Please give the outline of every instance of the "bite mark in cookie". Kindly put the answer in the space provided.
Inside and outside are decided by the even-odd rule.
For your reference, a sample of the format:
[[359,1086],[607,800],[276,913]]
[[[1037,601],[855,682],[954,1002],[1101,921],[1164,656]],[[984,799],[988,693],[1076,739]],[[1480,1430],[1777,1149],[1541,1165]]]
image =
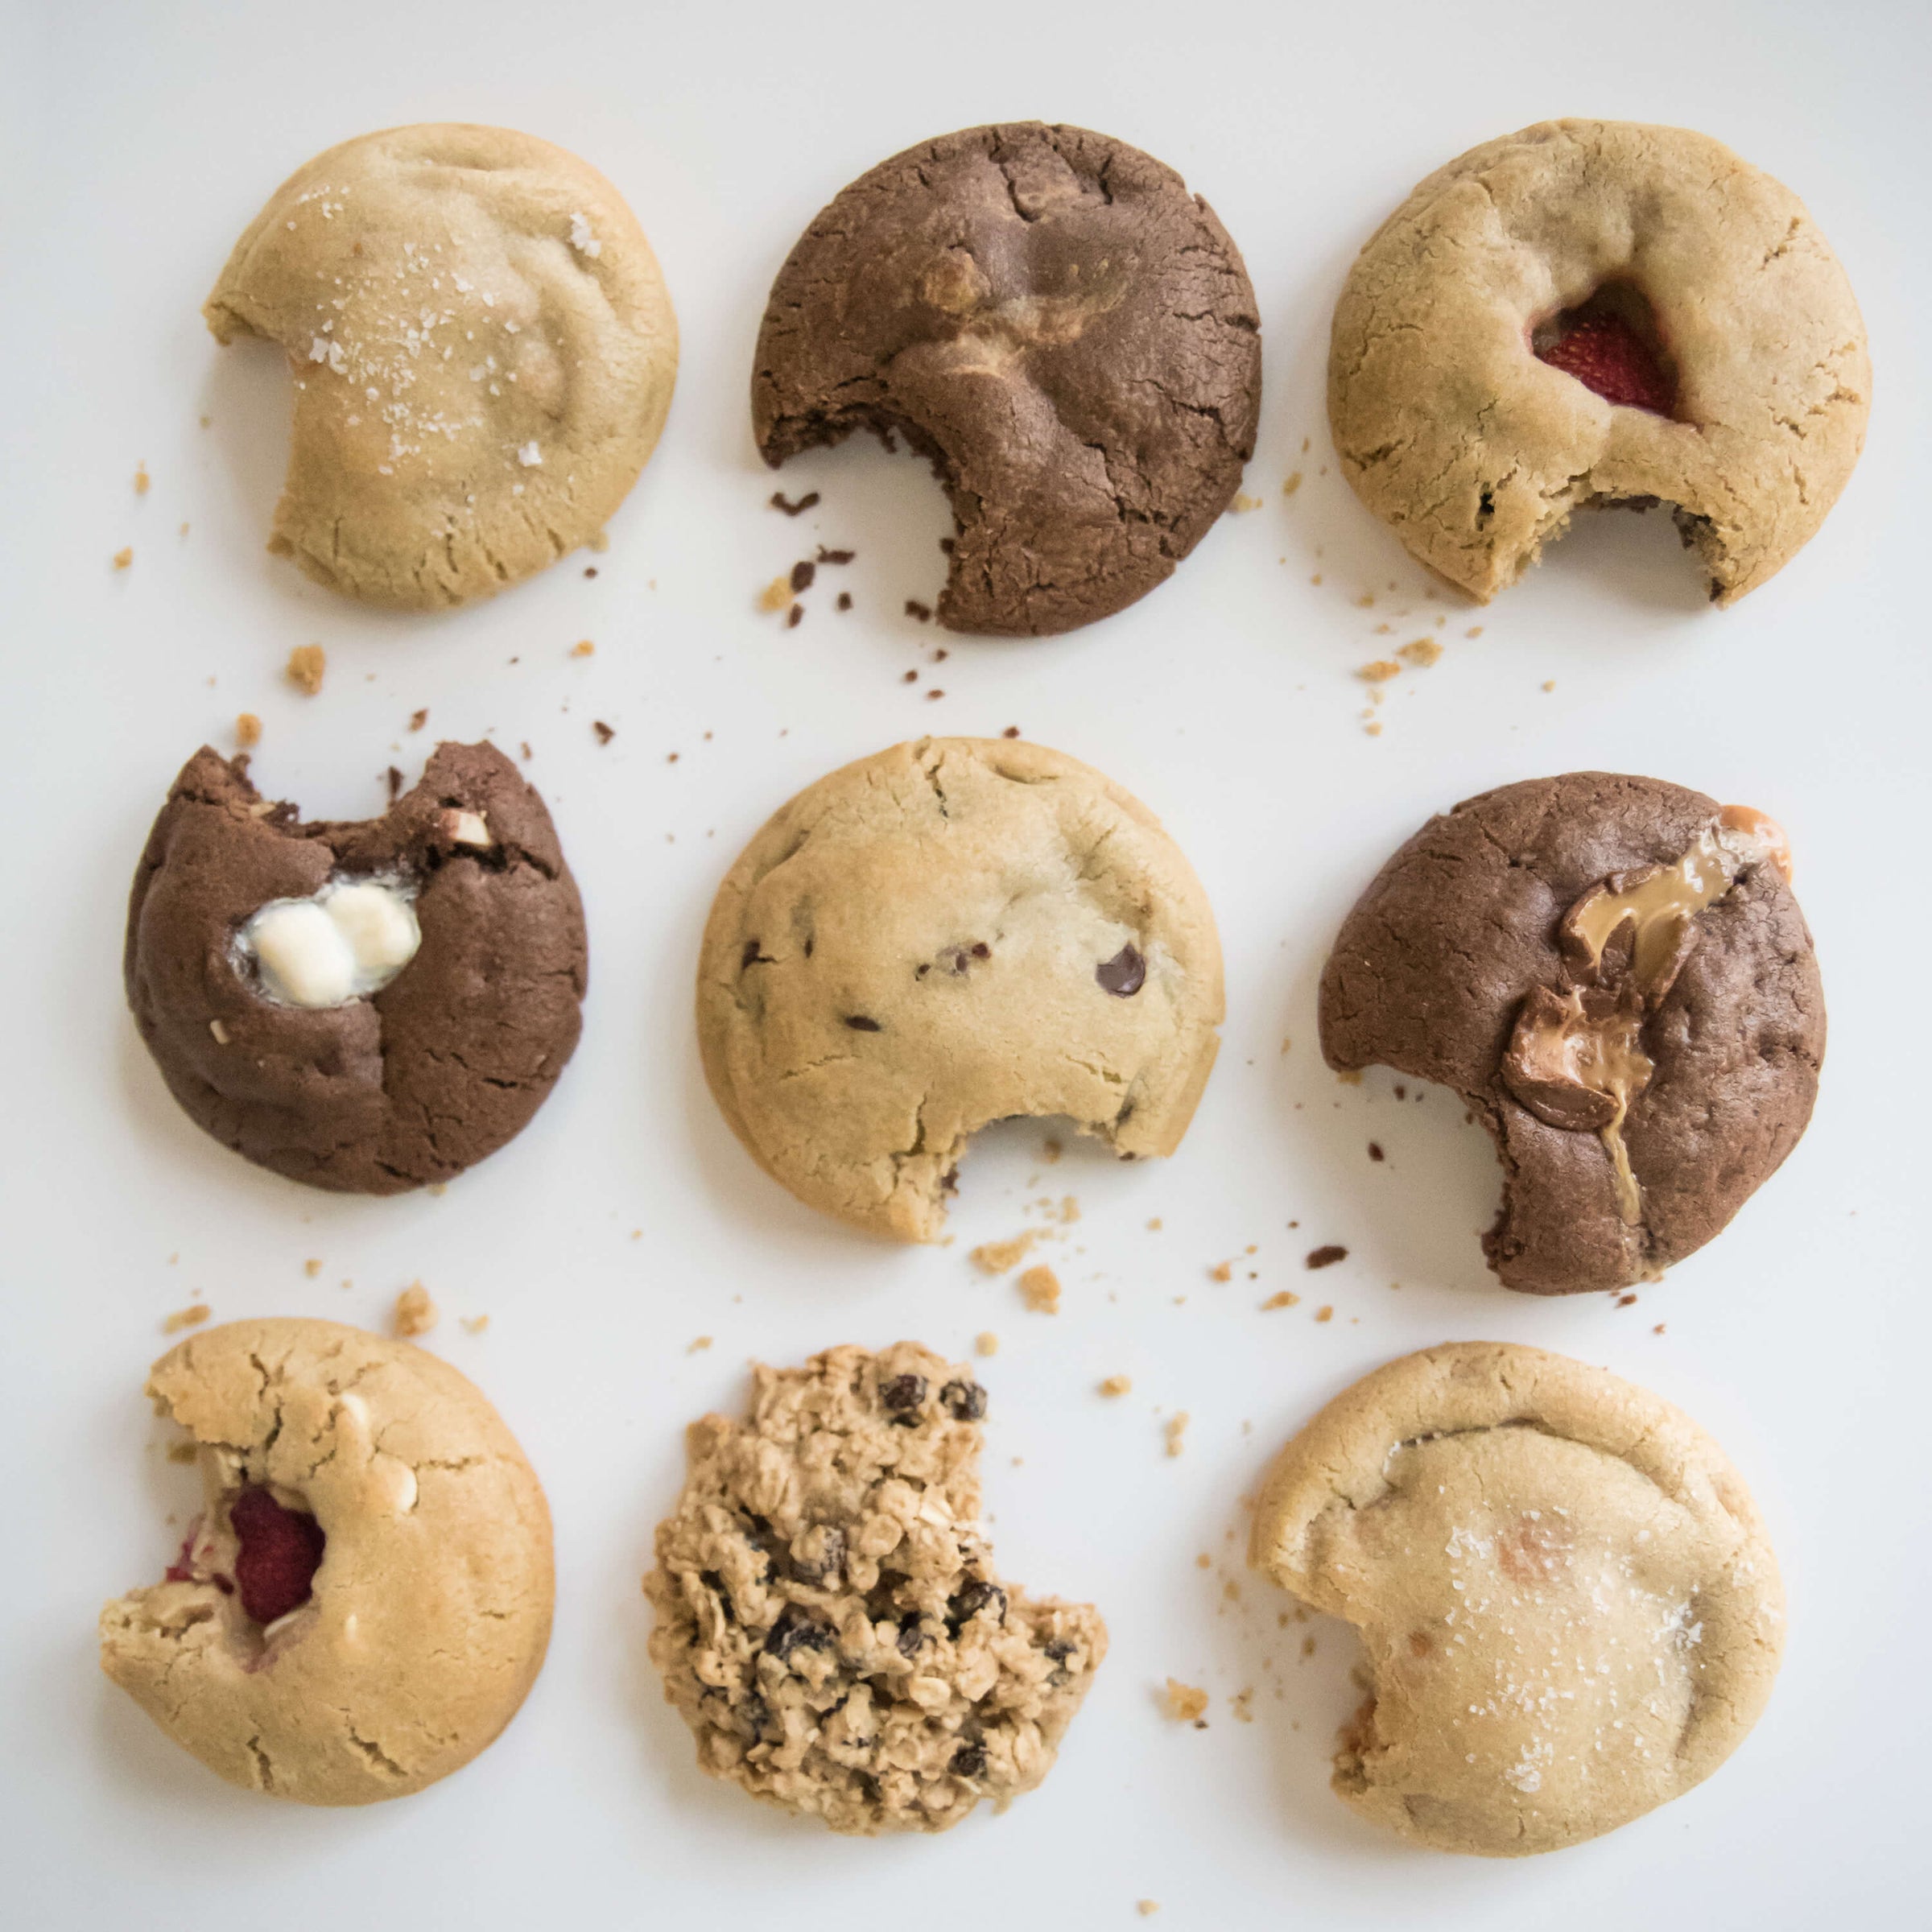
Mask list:
[[669,406],[677,363],[676,324],[654,258],[635,220],[613,186],[577,157],[526,134],[449,123],[392,129],[341,143],[307,163],[279,188],[238,242],[203,311],[209,328],[224,345],[242,335],[274,340],[286,351],[296,388],[291,462],[270,545],[318,581],[374,604],[437,609],[494,594],[599,535],[653,452]]
[[1558,1849],[1613,1829],[1689,1790],[1716,1769],[1746,1736],[1769,1699],[1783,1645],[1782,1600],[1776,1562],[1745,1485],[1716,1444],[1668,1403],[1603,1371],[1533,1348],[1465,1342],[1430,1349],[1379,1368],[1327,1405],[1281,1453],[1261,1488],[1250,1542],[1249,1563],[1315,1609],[1348,1620],[1361,1638],[1370,1695],[1341,1736],[1332,1788],[1364,1817],[1435,1849],[1504,1857]]
[[420,782],[378,819],[301,822],[292,807],[260,798],[242,758],[229,762],[205,747],[181,771],[151,833],[130,896],[124,971],[130,1008],[170,1088],[188,1116],[224,1145],[289,1178],[332,1190],[384,1194],[449,1179],[506,1143],[532,1117],[575,1048],[587,968],[581,904],[543,802],[493,746],[444,745],[431,758]]
[[1689,130],[1603,120],[1544,122],[1472,150],[1425,180],[1362,249],[1335,310],[1329,360],[1329,415],[1343,469],[1360,498],[1426,564],[1483,601],[1517,580],[1583,506],[1670,505],[1685,543],[1699,555],[1714,601],[1727,605],[1768,580],[1815,534],[1851,475],[1863,444],[1872,382],[1863,324],[1843,271],[1798,198],[1709,138]]
[[757,1368],[752,1411],[742,1422],[712,1414],[689,1430],[690,1469],[677,1509],[657,1531],[657,1565],[643,1585],[656,1615],[650,1646],[671,1702],[696,1736],[700,1766],[753,1794],[852,1833],[948,1829],[985,1798],[1000,1809],[1043,1779],[1107,1647],[1104,1625],[1091,1607],[1037,1600],[997,1579],[980,1524],[978,1467],[986,1393],[968,1370],[906,1342],[875,1355],[852,1346],[829,1350],[797,1369]]
[[1504,1199],[1484,1250],[1505,1285],[1543,1294],[1620,1287],[1655,1274],[1713,1237],[1794,1147],[1810,1117],[1826,1037],[1823,996],[1809,933],[1789,888],[1790,851],[1781,829],[1762,815],[1653,780],[1587,773],[1502,788],[1431,821],[1389,860],[1345,922],[1322,977],[1319,1020],[1324,1056],[1340,1071],[1377,1063],[1455,1088],[1493,1135],[1504,1166]]
[[1063,1115],[1125,1156],[1166,1154],[1181,1140],[1212,1063],[1223,1007],[1220,951],[1211,910],[1187,862],[1143,805],[1098,773],[1044,748],[997,740],[939,739],[898,746],[821,778],[774,815],[730,870],[715,900],[699,964],[698,1025],[707,1077],[725,1117],[758,1162],[801,1199],[858,1225],[902,1240],[936,1240],[944,1226],[943,1200],[972,1134],[1004,1117]]
[[931,460],[950,497],[957,528],[939,621],[959,630],[1032,635],[1063,631],[1119,610],[1166,578],[1233,497],[1256,435],[1261,374],[1257,303],[1239,253],[1214,214],[1170,170],[1127,145],[1078,128],[1023,122],[964,130],[895,155],[844,189],[808,227],[775,280],[761,332],[753,388],[753,431],[769,464],[867,428],[890,443],[899,434]]
[[186,1340],[154,1365],[147,1389],[159,1414],[182,1430],[202,1472],[204,1508],[163,1580],[106,1605],[100,1619],[101,1667],[170,1736],[230,1783],[305,1803],[355,1805],[411,1793],[460,1768],[502,1731],[534,1681],[547,1644],[553,1590],[550,1522],[541,1488],[509,1431],[477,1389],[451,1367],[414,1348],[326,1322],[271,1319],[226,1324]]

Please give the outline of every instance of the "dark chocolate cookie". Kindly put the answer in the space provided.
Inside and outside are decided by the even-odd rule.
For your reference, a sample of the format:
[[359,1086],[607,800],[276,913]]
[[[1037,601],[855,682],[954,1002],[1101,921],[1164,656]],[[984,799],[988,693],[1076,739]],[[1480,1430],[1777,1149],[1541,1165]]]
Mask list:
[[1653,778],[1587,772],[1516,784],[1479,796],[1431,820],[1388,861],[1344,923],[1320,985],[1320,1032],[1324,1057],[1340,1071],[1377,1063],[1455,1088],[1494,1135],[1505,1170],[1502,1208],[1484,1244],[1492,1267],[1509,1287],[1549,1294],[1620,1287],[1657,1274],[1712,1238],[1793,1148],[1810,1119],[1826,1039],[1825,1007],[1810,933],[1790,890],[1783,834],[1762,815]]
[[233,1150],[291,1179],[332,1191],[387,1195],[450,1178],[501,1147],[528,1123],[576,1047],[588,966],[582,905],[543,801],[495,747],[442,744],[418,785],[374,820],[301,823],[293,806],[262,799],[247,776],[246,758],[229,761],[204,747],[182,770],[151,832],[131,890],[125,958],[126,989],[138,1026],[176,1100],[198,1125]]
[[1059,633],[1121,610],[1166,579],[1232,497],[1255,439],[1261,382],[1257,306],[1239,251],[1210,208],[1170,169],[1133,147],[1084,130],[1032,122],[972,128],[906,150],[848,186],[807,229],[774,282],[761,330],[753,384],[753,431],[769,464],[867,427],[890,443],[896,431],[929,458],[948,493],[958,528],[939,621],[956,630],[1019,635]]

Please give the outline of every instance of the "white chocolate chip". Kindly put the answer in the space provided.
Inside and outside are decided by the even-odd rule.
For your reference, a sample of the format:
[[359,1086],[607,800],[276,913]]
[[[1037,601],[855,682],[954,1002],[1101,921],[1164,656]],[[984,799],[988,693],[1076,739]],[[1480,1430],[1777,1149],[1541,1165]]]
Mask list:
[[210,1020],[209,1027],[211,1035],[217,1044],[225,1046],[230,1042],[230,1036],[223,1022],[219,1018]]
[[262,993],[279,1003],[309,1009],[333,1008],[382,989],[408,964],[420,944],[420,929],[413,908],[413,886],[395,880],[363,878],[330,882],[310,899],[274,901],[260,909],[242,929],[237,944],[242,960],[254,959]]
[[444,811],[442,816],[444,831],[452,844],[486,850],[494,846],[496,841],[489,830],[485,815],[475,811],[451,809]]

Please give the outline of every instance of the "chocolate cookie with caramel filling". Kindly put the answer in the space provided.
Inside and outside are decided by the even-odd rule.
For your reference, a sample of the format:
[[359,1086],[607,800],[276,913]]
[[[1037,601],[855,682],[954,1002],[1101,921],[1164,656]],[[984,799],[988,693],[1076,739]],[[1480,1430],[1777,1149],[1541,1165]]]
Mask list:
[[224,1146],[290,1179],[332,1191],[386,1195],[449,1179],[502,1146],[531,1119],[576,1047],[587,969],[582,906],[543,801],[493,745],[440,745],[419,783],[379,818],[360,822],[302,822],[294,807],[260,797],[242,759],[203,749],[181,770],[151,833],[130,894],[125,954],[126,994],[141,1034],[184,1112]]
[[1587,772],[1504,786],[1432,819],[1389,861],[1345,921],[1320,984],[1320,1032],[1324,1057],[1340,1071],[1378,1064],[1455,1088],[1494,1136],[1505,1172],[1502,1207],[1484,1243],[1491,1265],[1506,1286],[1546,1294],[1620,1287],[1657,1274],[1712,1238],[1790,1152],[1810,1119],[1826,1037],[1824,1004],[1810,935],[1789,886],[1790,856],[1781,831],[1763,815],[1650,778]]
[[931,460],[951,498],[957,531],[938,619],[958,631],[1018,634],[1058,634],[1121,610],[1166,578],[1232,498],[1256,436],[1261,376],[1257,305],[1239,251],[1211,209],[1172,171],[1135,148],[1085,130],[1034,122],[976,127],[923,143],[884,162],[840,192],[809,225],[775,279],[761,330],[753,384],[753,431],[770,465],[862,428],[905,439]]
[[861,1227],[903,1241],[936,1241],[967,1140],[984,1125],[1012,1117],[1063,1116],[1125,1157],[1168,1154],[1181,1141],[1214,1062],[1224,1005],[1220,952],[1211,907],[1187,861],[1148,809],[1111,780],[1062,753],[1026,743],[954,737],[902,745],[827,774],[782,807],[754,837],[720,886],[702,944],[696,1013],[704,1069],[721,1111],[753,1158],[801,1200]]

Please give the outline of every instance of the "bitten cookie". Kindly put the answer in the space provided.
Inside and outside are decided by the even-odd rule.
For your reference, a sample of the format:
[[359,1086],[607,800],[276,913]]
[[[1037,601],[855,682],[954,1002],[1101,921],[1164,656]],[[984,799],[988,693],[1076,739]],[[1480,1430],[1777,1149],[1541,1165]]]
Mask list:
[[1250,1563],[1313,1608],[1356,1627],[1369,1679],[1369,1695],[1343,1736],[1332,1788],[1364,1817],[1437,1850],[1509,1857],[1558,1849],[1616,1828],[1708,1777],[1744,1740],[1768,1701],[1782,1650],[1784,1607],[1776,1561],[1746,1486],[1715,1443],[1670,1404],[1602,1370],[1525,1347],[1474,1341],[1430,1348],[1377,1369],[1331,1402],[1282,1451],[1263,1486],[1251,1534]]
[[1656,779],[1583,772],[1512,785],[1469,800],[1430,821],[1386,863],[1344,923],[1320,982],[1319,1026],[1324,1057],[1341,1071],[1377,1063],[1455,1088],[1493,1136],[1505,1170],[1502,1206],[1483,1243],[1491,1265],[1508,1287],[1551,1294],[1620,1287],[1657,1274],[1715,1236],[1793,1149],[1810,1117],[1826,1039],[1825,1007],[1810,935],[1788,884],[1789,857],[1781,831],[1763,815]]
[[1088,130],[1034,122],[972,128],[906,150],[849,185],[817,217],[793,250],[772,288],[758,345],[752,397],[754,434],[769,464],[865,427],[889,444],[898,433],[931,460],[949,496],[957,528],[939,621],[959,631],[1018,634],[1059,633],[1121,610],[1167,577],[1232,499],[1254,444],[1261,386],[1258,310],[1241,254],[1212,210],[1170,170],[1134,148]]
[[694,1732],[703,1769],[840,1831],[944,1831],[987,1798],[1000,1810],[1044,1778],[1107,1648],[1105,1626],[1092,1607],[1037,1600],[997,1579],[980,1524],[978,1467],[987,1395],[969,1372],[908,1342],[874,1354],[850,1345],[827,1351],[798,1369],[756,1368],[753,1410],[742,1423],[713,1414],[689,1430],[689,1473],[677,1510],[657,1530],[657,1567],[643,1584],[656,1616],[650,1645],[671,1702]]
[[275,1319],[231,1323],[187,1340],[155,1364],[147,1385],[157,1413],[183,1430],[197,1451],[207,1500],[164,1580],[105,1605],[100,1623],[101,1667],[175,1741],[230,1783],[308,1804],[357,1805],[415,1792],[458,1769],[496,1739],[522,1704],[542,1665],[551,1624],[553,1573],[551,1522],[542,1488],[514,1439],[481,1393],[453,1368],[417,1348],[322,1320]]
[[803,791],[770,819],[725,877],[712,907],[699,963],[698,1028],[706,1074],[721,1110],[753,1158],[803,1202],[902,1241],[936,1240],[965,1142],[981,1126],[1005,1117],[1064,1115],[1126,1157],[1170,1154],[1187,1128],[1213,1062],[1224,1008],[1220,945],[1206,897],[1186,861],[1146,807],[1097,772],[1046,748],[998,740],[935,739],[902,745],[839,770]]
[[1864,325],[1843,271],[1798,199],[1707,135],[1617,121],[1545,122],[1472,150],[1426,180],[1364,246],[1334,316],[1328,386],[1331,424],[1344,470],[1363,501],[1421,560],[1482,601],[1517,580],[1581,506],[1666,502],[1708,574],[1712,599],[1728,605],[1773,576],[1815,534],[1850,476],[1863,444],[1872,382]]
[[130,894],[125,960],[126,994],[138,1029],[178,1102],[196,1123],[229,1149],[291,1179],[333,1191],[386,1195],[449,1179],[493,1152],[522,1129],[547,1095],[578,1040],[588,964],[581,902],[542,799],[493,745],[440,745],[417,785],[380,818],[359,822],[300,822],[292,805],[261,799],[246,765],[204,747],[181,770],[151,833]]
[[634,216],[609,182],[574,155],[529,135],[481,126],[434,124],[390,130],[346,142],[310,161],[279,188],[238,242],[203,311],[220,342],[251,334],[282,345],[295,374],[295,407],[290,468],[268,546],[327,585],[380,605],[436,609],[490,595],[532,575],[601,530],[651,456],[667,415],[678,365],[676,323],[654,257]]

